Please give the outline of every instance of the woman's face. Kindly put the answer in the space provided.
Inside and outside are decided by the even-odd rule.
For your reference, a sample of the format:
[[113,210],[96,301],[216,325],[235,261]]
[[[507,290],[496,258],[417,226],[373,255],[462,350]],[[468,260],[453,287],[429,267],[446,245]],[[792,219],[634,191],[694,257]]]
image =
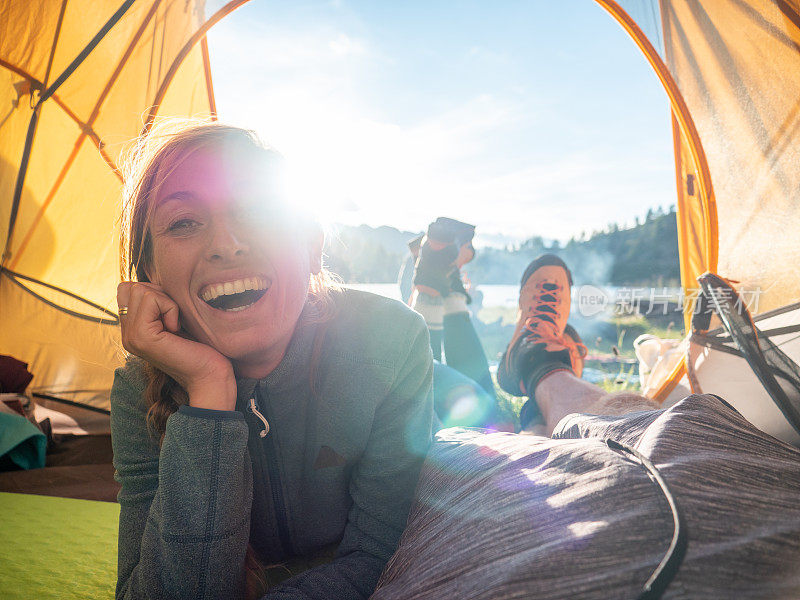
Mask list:
[[159,285],[179,306],[181,325],[191,337],[214,348],[231,359],[242,375],[260,377],[269,373],[280,361],[290,340],[307,297],[310,273],[320,271],[321,234],[312,236],[289,218],[276,199],[255,160],[236,160],[218,149],[196,151],[169,174],[158,191],[150,227],[152,242],[152,261],[148,273],[151,282]]

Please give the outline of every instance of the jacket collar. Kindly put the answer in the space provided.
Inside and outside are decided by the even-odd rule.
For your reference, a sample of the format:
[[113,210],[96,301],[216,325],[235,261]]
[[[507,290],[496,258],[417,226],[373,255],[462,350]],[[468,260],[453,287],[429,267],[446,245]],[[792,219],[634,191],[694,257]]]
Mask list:
[[237,378],[237,400],[240,405],[245,405],[252,396],[257,384],[268,394],[283,391],[308,381],[314,338],[319,326],[317,322],[318,309],[311,302],[306,302],[290,342],[281,361],[275,369],[265,377],[260,379],[246,378]]

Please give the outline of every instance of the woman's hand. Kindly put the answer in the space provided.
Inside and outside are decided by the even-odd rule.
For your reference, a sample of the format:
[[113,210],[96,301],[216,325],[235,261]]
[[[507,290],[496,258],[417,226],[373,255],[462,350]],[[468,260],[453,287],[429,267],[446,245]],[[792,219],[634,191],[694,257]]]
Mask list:
[[118,306],[127,308],[127,314],[120,315],[122,346],[129,352],[140,357],[176,380],[188,392],[190,406],[221,410],[234,410],[236,401],[236,385],[232,365],[228,359],[212,347],[183,337],[180,332],[178,305],[157,284],[124,282],[118,285],[117,296]]

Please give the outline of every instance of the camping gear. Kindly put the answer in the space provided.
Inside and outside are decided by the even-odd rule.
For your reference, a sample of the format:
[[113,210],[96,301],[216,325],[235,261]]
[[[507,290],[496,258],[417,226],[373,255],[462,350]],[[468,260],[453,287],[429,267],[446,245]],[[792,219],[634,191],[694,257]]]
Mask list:
[[[205,34],[213,24],[247,0],[234,0],[206,19],[203,0],[108,1],[84,0],[0,0],[0,303],[0,353],[9,354],[29,363],[37,377],[30,391],[36,398],[48,397],[53,405],[72,407],[75,426],[67,426],[64,431],[87,431],[80,427],[81,418],[103,416],[104,429],[108,429],[109,392],[115,367],[123,361],[115,302],[118,269],[121,166],[128,143],[160,117],[216,115]],[[87,428],[95,432],[101,429],[95,422]]]
[[[800,67],[800,2],[796,0],[738,0],[734,2],[700,2],[696,0],[627,1],[595,0],[623,26],[654,69],[670,99],[676,164],[678,237],[682,284],[686,298],[684,319],[688,332],[700,289],[697,278],[709,271],[735,283],[735,288],[756,320],[759,315],[782,313],[782,326],[798,324],[798,312],[787,309],[800,299],[800,277],[797,273],[800,238],[792,233],[800,228]],[[695,366],[695,381],[706,380],[702,388],[745,403],[766,393],[760,379],[747,365],[757,368],[758,360],[744,354],[746,359],[732,362],[717,348],[709,348],[705,361]],[[653,397],[663,402],[679,384],[688,387],[692,382],[685,377],[690,350],[683,361],[677,362],[671,372],[647,381]],[[748,414],[763,425],[771,419],[754,417],[764,411],[776,412],[765,403],[755,402],[757,408]],[[800,361],[800,355],[792,344],[782,349],[792,363]],[[767,431],[776,435],[795,428],[787,421]],[[736,379],[738,386],[713,387]]]
[[[741,297],[728,282],[713,274],[705,274],[699,278],[702,290],[692,322],[687,375],[694,390],[708,389],[725,395],[736,408],[756,426],[782,440],[800,446],[800,367],[786,354],[800,355],[798,345],[797,304],[760,315],[757,326],[751,317]],[[725,326],[709,332],[712,313],[711,304]],[[708,360],[717,361],[716,369],[707,368]],[[754,374],[761,386],[751,385]]]
[[26,418],[16,413],[0,401],[0,471],[14,468],[29,469],[42,468],[45,464],[45,456],[47,445],[47,438],[41,431]]
[[12,356],[0,355],[0,393],[5,394],[23,394],[33,378],[33,375],[27,369],[28,365],[25,363],[16,359]]
[[6,493],[0,492],[0,579],[0,597],[5,600],[54,599],[92,600],[113,598],[116,579],[116,553],[119,505],[114,503]]

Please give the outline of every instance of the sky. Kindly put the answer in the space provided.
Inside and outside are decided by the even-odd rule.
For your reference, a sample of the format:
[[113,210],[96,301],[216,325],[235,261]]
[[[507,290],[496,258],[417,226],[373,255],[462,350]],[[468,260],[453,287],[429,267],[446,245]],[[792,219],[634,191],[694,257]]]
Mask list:
[[[286,155],[296,194],[330,223],[386,225],[417,232],[438,216],[449,216],[477,225],[477,244],[519,241],[535,235],[562,240],[603,228],[612,222],[630,224],[652,207],[667,207],[675,203],[675,180],[668,100],[651,68],[623,29],[592,0],[448,1],[252,0],[218,23],[208,36],[219,119],[256,130],[263,140]],[[206,8],[209,15],[223,2],[212,0]]]

